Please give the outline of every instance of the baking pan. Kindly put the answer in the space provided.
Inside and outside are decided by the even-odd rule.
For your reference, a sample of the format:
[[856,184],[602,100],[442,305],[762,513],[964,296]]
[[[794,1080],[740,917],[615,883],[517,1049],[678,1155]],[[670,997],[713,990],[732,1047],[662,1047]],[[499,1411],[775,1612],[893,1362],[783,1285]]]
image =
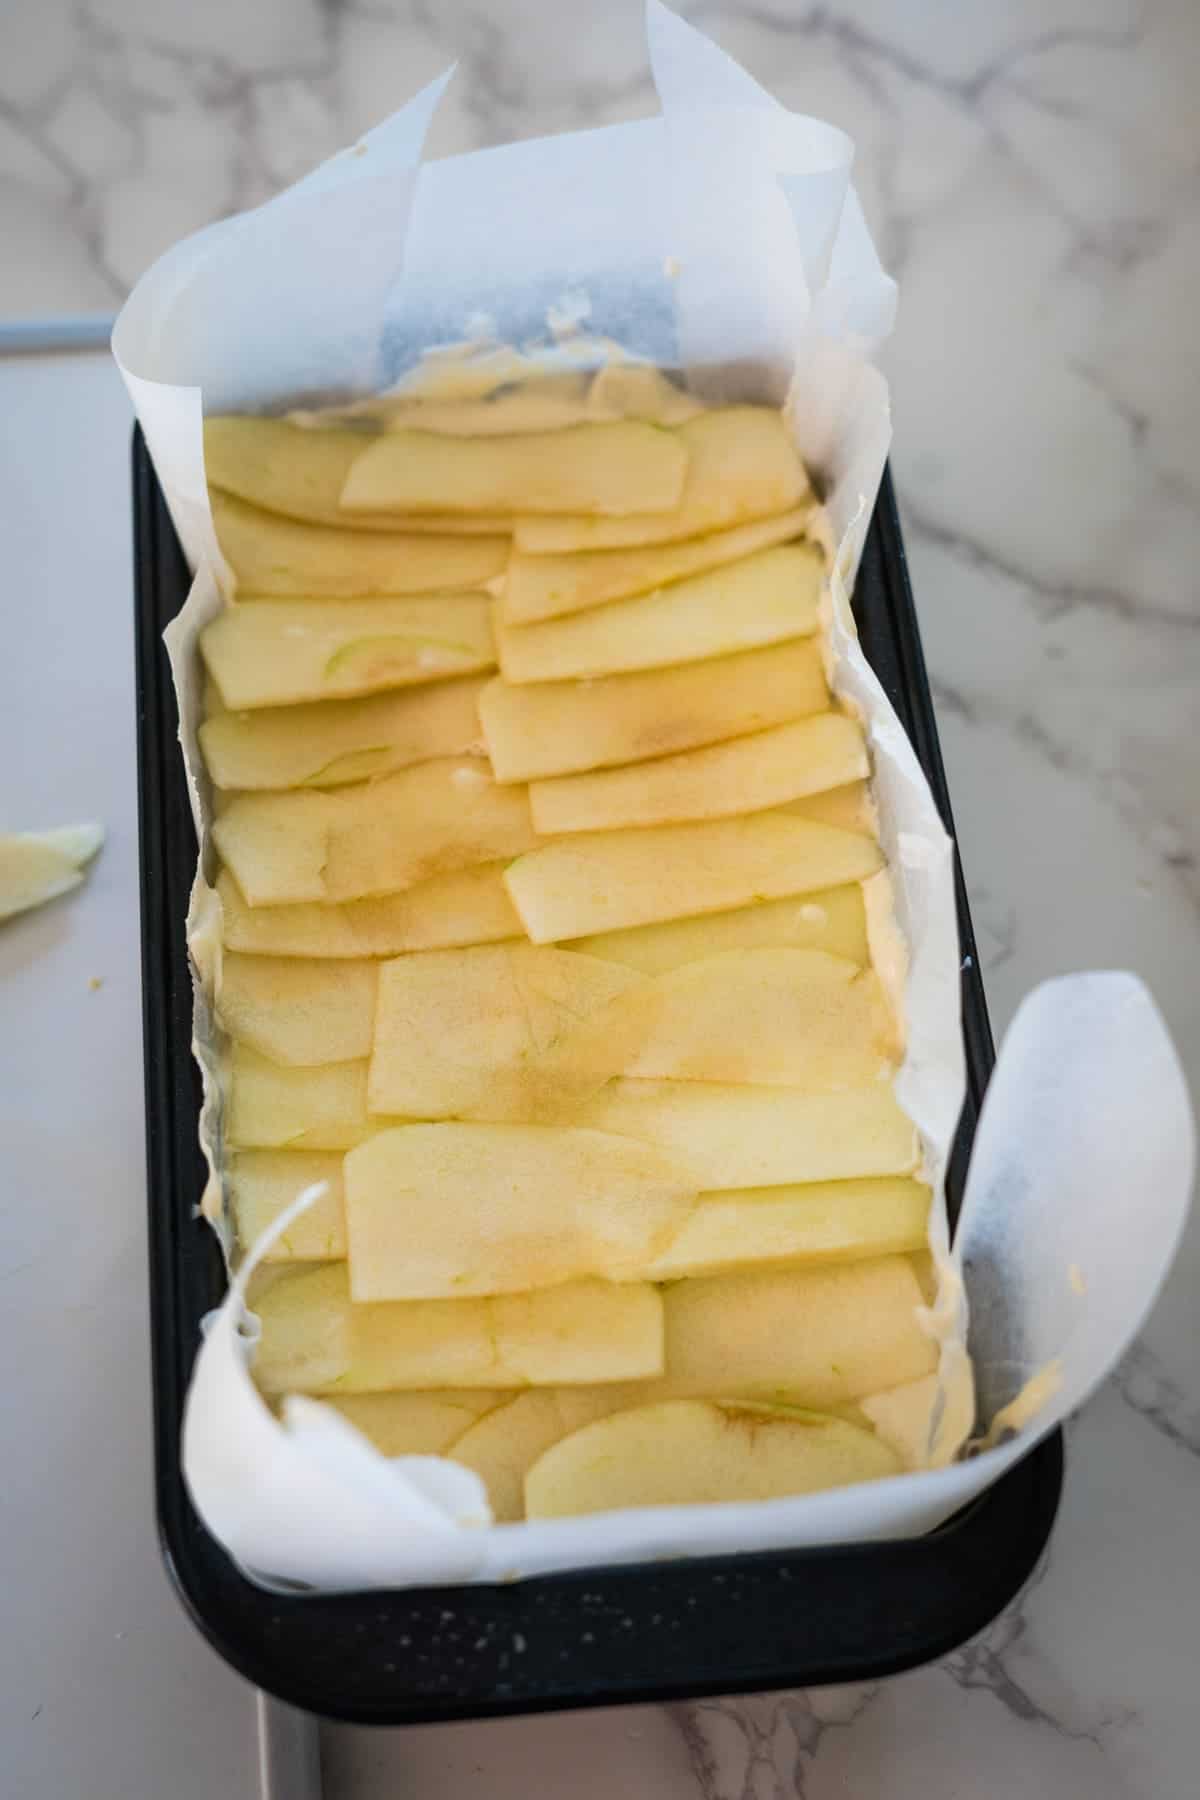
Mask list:
[[[1062,1434],[1054,1433],[974,1503],[926,1537],[901,1541],[608,1567],[505,1584],[332,1595],[266,1593],[247,1580],[194,1515],[180,1469],[180,1430],[186,1389],[205,1314],[219,1303],[225,1283],[217,1242],[196,1211],[205,1175],[197,1143],[199,1076],[190,1053],[192,1002],[184,927],[197,849],[178,746],[175,698],[160,635],[187,595],[189,575],[140,431],[134,431],[133,481],[145,1067],[157,1510],[164,1557],[185,1607],[221,1656],[257,1686],[307,1711],[347,1721],[393,1725],[873,1679],[934,1659],[981,1629],[1021,1587],[1046,1544],[1062,1485]],[[854,607],[863,646],[913,742],[949,829],[950,808],[890,477],[885,476],[858,578]],[[961,871],[956,873],[969,1090],[947,1181],[951,1221],[957,1217],[966,1165],[993,1049]]]

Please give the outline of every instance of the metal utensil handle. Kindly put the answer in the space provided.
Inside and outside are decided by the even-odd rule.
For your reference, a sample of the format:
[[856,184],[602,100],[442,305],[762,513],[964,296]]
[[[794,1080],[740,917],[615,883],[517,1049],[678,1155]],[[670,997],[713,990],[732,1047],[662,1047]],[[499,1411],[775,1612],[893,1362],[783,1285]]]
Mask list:
[[256,1706],[259,1758],[259,1787],[262,1800],[323,1800],[318,1722],[313,1716],[297,1710],[257,1690]]

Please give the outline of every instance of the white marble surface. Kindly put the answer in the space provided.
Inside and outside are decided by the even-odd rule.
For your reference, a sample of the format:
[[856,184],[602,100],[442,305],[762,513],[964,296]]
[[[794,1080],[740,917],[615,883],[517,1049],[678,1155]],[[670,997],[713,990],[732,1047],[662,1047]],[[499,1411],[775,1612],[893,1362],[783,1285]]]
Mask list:
[[[1039,976],[1084,965],[1136,967],[1158,993],[1194,1080],[1200,1068],[1200,581],[1200,396],[1193,323],[1200,254],[1199,10],[1192,0],[835,1],[826,7],[757,1],[683,8],[789,104],[834,118],[859,141],[858,182],[882,251],[903,289],[892,351],[898,484],[991,1005],[998,1026]],[[395,1734],[327,1731],[326,1784],[334,1800],[547,1793],[673,1800],[832,1800],[836,1796],[1187,1800],[1197,1792],[1200,1571],[1194,1548],[1200,1490],[1200,1226],[1195,1227],[1140,1347],[1073,1428],[1065,1499],[1050,1558],[1018,1605],[979,1640],[936,1667],[873,1687]],[[599,7],[539,0],[254,0],[41,1],[0,10],[0,318],[111,308],[148,260],[182,231],[264,196],[376,120],[457,54],[460,74],[433,132],[435,153],[652,111],[635,0]],[[110,809],[129,805],[128,721],[109,728]],[[184,1733],[187,1709],[150,1710],[150,1697],[129,1733]],[[101,903],[88,891],[50,934],[59,956]],[[108,559],[103,599],[125,627],[127,594]],[[137,978],[129,929],[111,949],[123,983]],[[128,1181],[93,1204],[140,1208]],[[88,1794],[159,1792],[104,1777]],[[104,693],[105,707],[128,706],[124,677]],[[30,1776],[30,1796],[73,1791]],[[136,1100],[124,1096],[128,1134],[137,1137]],[[88,1080],[117,1081],[110,1057]],[[2,1046],[14,1047],[6,991]]]

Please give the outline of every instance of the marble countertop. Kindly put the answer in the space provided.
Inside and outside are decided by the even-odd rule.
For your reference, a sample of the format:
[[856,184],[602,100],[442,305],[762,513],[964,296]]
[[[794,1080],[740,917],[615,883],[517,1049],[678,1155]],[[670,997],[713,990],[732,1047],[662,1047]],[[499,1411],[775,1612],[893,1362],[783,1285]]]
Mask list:
[[[989,998],[998,1029],[1039,977],[1080,966],[1132,966],[1152,984],[1194,1080],[1200,1069],[1200,705],[1200,395],[1192,316],[1200,266],[1200,11],[1191,0],[997,0],[987,7],[843,0],[824,6],[737,0],[682,8],[788,104],[839,122],[858,140],[857,182],[883,257],[901,283],[901,316],[888,356],[896,425],[894,465]],[[1200,1221],[1138,1346],[1070,1430],[1067,1486],[1051,1552],[1020,1600],[980,1638],[929,1669],[869,1686],[393,1734],[327,1729],[323,1749],[330,1800],[379,1800],[394,1793],[515,1800],[530,1791],[661,1800],[831,1800],[837,1796],[1186,1800],[1195,1794],[1200,1653]],[[43,1],[0,11],[0,319],[112,310],[146,263],[182,232],[266,196],[381,117],[457,55],[460,73],[433,127],[433,154],[652,112],[637,0],[602,7],[537,0],[207,0]],[[210,1725],[234,1702],[234,1682],[197,1679]],[[115,545],[103,568],[114,608],[127,609],[127,566]],[[90,1800],[146,1792],[133,1777],[96,1773]],[[120,400],[103,400],[114,456],[125,456]],[[178,1731],[162,1709],[126,1721],[130,1733]],[[133,939],[125,930],[111,948],[136,981]],[[14,1715],[23,1743],[38,1722]],[[127,745],[112,768],[128,782]]]

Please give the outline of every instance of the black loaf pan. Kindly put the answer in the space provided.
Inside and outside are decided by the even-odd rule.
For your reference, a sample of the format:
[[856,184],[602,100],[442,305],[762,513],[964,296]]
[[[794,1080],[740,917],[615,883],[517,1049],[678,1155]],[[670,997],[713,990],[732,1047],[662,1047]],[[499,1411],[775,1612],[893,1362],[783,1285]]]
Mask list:
[[[430,1588],[329,1596],[265,1593],[246,1579],[199,1521],[187,1498],[179,1458],[184,1397],[204,1315],[220,1301],[225,1282],[215,1238],[195,1213],[204,1178],[197,1142],[199,1078],[190,1053],[192,999],[183,929],[197,854],[177,736],[177,711],[161,634],[187,596],[188,571],[140,431],[133,444],[133,480],[145,1064],[157,1511],[164,1558],[186,1609],[215,1649],[250,1681],[302,1709],[347,1721],[394,1725],[873,1679],[935,1659],[981,1629],[1019,1591],[1047,1542],[1062,1485],[1062,1434],[1051,1435],[984,1495],[930,1535],[912,1540],[596,1568],[508,1585]],[[869,532],[853,604],[863,647],[916,747],[948,828],[950,808],[890,477],[886,476]],[[951,1220],[957,1217],[965,1170],[993,1049],[961,874],[957,882],[968,1093],[948,1183]]]

